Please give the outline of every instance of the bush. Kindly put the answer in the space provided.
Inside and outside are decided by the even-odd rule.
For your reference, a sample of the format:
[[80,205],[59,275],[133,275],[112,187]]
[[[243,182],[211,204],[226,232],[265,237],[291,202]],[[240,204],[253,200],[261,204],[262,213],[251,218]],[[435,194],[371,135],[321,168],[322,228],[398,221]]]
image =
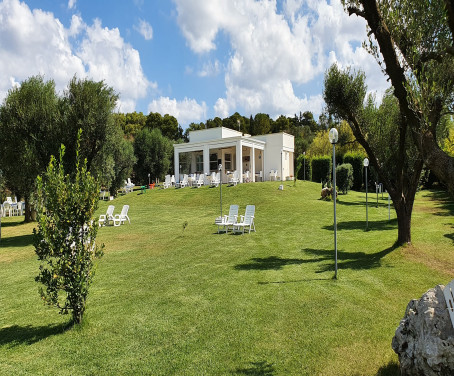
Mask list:
[[317,157],[313,157],[311,161],[312,177],[312,182],[321,182],[323,183],[331,180],[332,161],[330,156],[321,156]]
[[344,163],[347,163],[351,165],[353,169],[353,183],[352,190],[360,191],[362,187],[364,178],[363,177],[364,172],[363,161],[366,156],[360,152],[349,152],[344,155]]
[[60,161],[57,165],[53,156],[45,173],[37,178],[37,187],[36,202],[38,225],[38,231],[33,230],[35,251],[40,261],[39,274],[34,280],[43,284],[45,288],[41,287],[40,292],[42,298],[47,304],[55,306],[60,309],[60,314],[67,314],[71,312],[74,323],[79,324],[84,313],[88,290],[94,275],[94,258],[102,256],[102,247],[95,246],[95,241],[98,227],[93,218],[98,203],[99,185],[87,170],[86,161],[82,168],[79,167],[78,144],[75,176],[64,175],[63,164],[64,146],[60,152]]
[[[297,164],[297,179],[300,180],[304,180],[305,177],[305,179],[310,181],[311,179],[311,162],[310,158],[306,155],[300,154],[302,155],[298,156],[296,166]],[[304,172],[304,167],[306,171]]]
[[336,167],[336,184],[340,191],[341,191],[345,194],[347,194],[348,190],[352,187],[353,183],[353,169],[352,165],[348,163],[344,163]]

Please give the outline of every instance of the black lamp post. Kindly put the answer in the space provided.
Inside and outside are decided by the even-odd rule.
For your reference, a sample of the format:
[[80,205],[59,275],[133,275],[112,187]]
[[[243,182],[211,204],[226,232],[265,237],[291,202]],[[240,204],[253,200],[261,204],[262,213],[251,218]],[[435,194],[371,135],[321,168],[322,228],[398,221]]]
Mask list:
[[335,272],[334,279],[337,279],[337,230],[336,207],[336,173],[335,150],[335,145],[338,141],[338,132],[336,128],[331,128],[329,132],[329,140],[333,147],[333,190],[334,212],[334,236],[335,258]]

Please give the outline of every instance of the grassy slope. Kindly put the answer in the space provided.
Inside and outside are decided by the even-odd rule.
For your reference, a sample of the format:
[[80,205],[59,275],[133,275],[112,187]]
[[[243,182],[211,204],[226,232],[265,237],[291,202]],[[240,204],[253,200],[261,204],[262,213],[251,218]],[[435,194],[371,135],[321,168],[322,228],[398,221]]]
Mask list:
[[[84,324],[79,328],[67,328],[68,317],[60,317],[55,310],[42,305],[33,278],[37,273],[37,263],[31,243],[31,225],[19,224],[15,218],[3,220],[0,256],[0,374],[68,375],[72,374],[237,375],[372,375],[396,374],[396,359],[390,345],[391,339],[410,299],[419,297],[436,284],[449,282],[454,276],[452,205],[441,193],[424,191],[418,195],[413,222],[414,246],[394,249],[392,245],[397,235],[395,214],[389,222],[386,200],[380,200],[380,207],[369,206],[369,220],[371,231],[365,232],[364,194],[353,192],[338,198],[339,281],[332,280],[334,259],[332,223],[333,203],[319,200],[320,184],[302,182],[286,184],[283,191],[277,191],[279,181],[223,188],[223,209],[226,214],[231,203],[239,204],[241,213],[247,204],[255,204],[257,233],[243,236],[217,235],[213,220],[219,213],[219,189],[211,188],[148,191],[144,196],[136,192],[116,199],[114,203],[118,212],[123,204],[130,204],[131,226],[101,228],[97,240],[106,244],[106,253],[100,263],[91,289]],[[99,212],[105,212],[108,203],[102,203]]]

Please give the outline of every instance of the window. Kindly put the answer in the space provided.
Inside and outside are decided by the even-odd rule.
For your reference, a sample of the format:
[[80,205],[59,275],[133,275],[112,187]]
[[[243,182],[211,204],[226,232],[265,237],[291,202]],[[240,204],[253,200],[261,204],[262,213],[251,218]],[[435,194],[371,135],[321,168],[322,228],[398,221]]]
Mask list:
[[232,161],[231,154],[229,153],[224,155],[225,167],[225,171],[229,171],[232,170]]
[[212,171],[214,170],[215,172],[218,168],[218,162],[217,153],[212,153],[214,154],[210,154],[210,170]]
[[197,156],[196,154],[196,171],[201,172],[203,172],[203,156],[202,154],[198,154]]

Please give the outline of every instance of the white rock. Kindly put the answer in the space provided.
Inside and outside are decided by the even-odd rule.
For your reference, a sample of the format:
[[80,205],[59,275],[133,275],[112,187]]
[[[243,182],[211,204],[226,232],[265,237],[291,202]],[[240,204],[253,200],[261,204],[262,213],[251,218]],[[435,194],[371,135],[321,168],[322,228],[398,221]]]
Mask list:
[[398,354],[401,368],[401,374],[407,376],[454,376],[454,329],[451,322],[443,292],[444,286],[439,285],[429,290],[418,300],[409,301],[405,315],[396,331],[395,335],[392,341],[392,348]]

